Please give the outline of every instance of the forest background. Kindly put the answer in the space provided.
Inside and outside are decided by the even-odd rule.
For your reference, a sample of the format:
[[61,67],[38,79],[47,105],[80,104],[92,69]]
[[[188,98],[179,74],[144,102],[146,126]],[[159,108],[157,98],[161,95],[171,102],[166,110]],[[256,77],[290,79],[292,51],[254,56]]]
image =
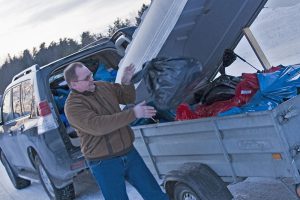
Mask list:
[[71,38],[60,38],[57,42],[53,41],[48,45],[44,42],[39,45],[39,47],[35,47],[31,50],[26,48],[20,55],[12,55],[8,54],[4,62],[0,67],[0,95],[4,94],[4,90],[11,81],[14,75],[31,66],[35,64],[42,66],[61,58],[74,53],[85,46],[98,40],[107,37],[111,37],[118,29],[126,27],[134,26],[138,26],[141,21],[141,17],[143,13],[148,7],[148,5],[143,4],[141,8],[140,8],[134,21],[130,21],[129,19],[122,19],[118,18],[114,21],[112,25],[109,25],[107,33],[92,33],[88,31],[81,33],[79,41]]

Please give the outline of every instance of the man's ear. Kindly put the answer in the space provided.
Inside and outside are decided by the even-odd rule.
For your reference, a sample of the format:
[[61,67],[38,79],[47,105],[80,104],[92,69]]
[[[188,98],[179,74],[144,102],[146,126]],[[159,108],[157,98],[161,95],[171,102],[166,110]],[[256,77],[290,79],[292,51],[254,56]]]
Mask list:
[[74,82],[70,82],[70,87],[69,85],[70,89],[74,89],[72,88],[76,87],[76,83]]

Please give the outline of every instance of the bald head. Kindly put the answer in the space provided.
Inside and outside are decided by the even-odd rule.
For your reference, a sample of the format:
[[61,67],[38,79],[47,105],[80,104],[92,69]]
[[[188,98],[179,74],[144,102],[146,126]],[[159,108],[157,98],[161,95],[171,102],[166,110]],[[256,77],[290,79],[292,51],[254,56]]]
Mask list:
[[76,68],[80,68],[84,67],[84,64],[80,62],[75,62],[68,65],[68,67],[64,69],[64,77],[69,87],[71,86],[71,82],[73,81],[77,81],[78,78],[76,72]]

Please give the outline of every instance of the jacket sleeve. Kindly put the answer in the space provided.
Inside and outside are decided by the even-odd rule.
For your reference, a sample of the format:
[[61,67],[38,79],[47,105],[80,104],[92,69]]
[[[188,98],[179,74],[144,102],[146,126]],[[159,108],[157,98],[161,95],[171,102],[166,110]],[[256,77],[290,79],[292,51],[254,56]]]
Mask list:
[[128,125],[136,119],[133,109],[130,109],[109,115],[101,115],[97,114],[94,110],[90,109],[88,105],[86,105],[79,100],[75,100],[77,101],[67,102],[65,109],[65,113],[70,124],[76,129],[81,132],[87,133],[95,136],[99,136],[108,134],[118,129]]
[[119,104],[131,104],[135,102],[136,95],[135,90],[135,88],[133,84],[127,85],[123,85],[116,83],[111,86],[113,87],[117,97]]

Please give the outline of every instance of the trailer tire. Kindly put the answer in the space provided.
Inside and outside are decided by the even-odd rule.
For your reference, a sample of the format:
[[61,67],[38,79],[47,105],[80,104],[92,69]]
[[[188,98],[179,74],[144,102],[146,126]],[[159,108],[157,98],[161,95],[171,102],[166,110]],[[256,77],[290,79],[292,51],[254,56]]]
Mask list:
[[41,182],[44,189],[51,200],[71,200],[75,199],[75,194],[74,187],[73,183],[70,184],[62,188],[57,188],[53,183],[51,179],[51,177],[45,168],[39,157],[40,156],[35,156],[35,164],[38,172],[39,178]]
[[189,199],[196,200],[201,200],[201,199],[192,188],[191,188],[185,184],[180,182],[179,182],[175,184],[174,189],[174,200],[185,200]]
[[193,195],[195,200],[232,200],[233,196],[228,189],[226,184],[211,168],[204,164],[198,163],[184,163],[178,170],[174,170],[167,173],[164,180],[164,186],[166,191],[172,200],[175,199],[183,195],[184,191],[188,194]]
[[28,187],[31,183],[30,181],[20,177],[17,174],[8,161],[6,157],[2,151],[1,152],[1,161],[6,170],[7,173],[13,185],[16,189],[22,189]]

